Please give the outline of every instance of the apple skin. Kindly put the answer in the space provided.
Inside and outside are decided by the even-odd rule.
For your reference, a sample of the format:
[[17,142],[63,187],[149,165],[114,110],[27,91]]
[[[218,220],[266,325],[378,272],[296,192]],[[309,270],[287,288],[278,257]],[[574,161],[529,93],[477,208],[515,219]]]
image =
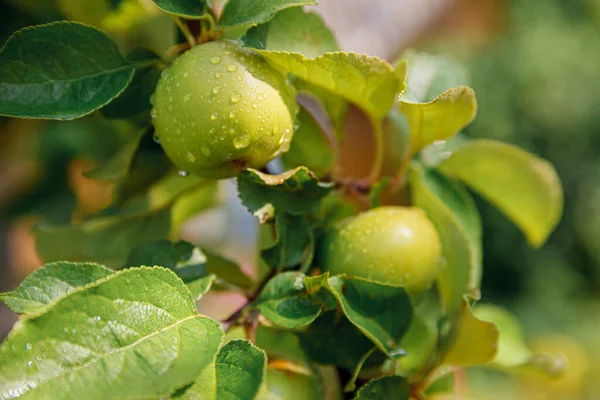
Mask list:
[[179,57],[163,72],[151,100],[154,107],[151,114],[157,138],[167,155],[179,169],[206,178],[221,179],[235,176],[245,167],[262,168],[269,161],[281,153],[288,150],[293,134],[297,107],[294,88],[287,82],[285,76],[273,68],[255,51],[240,47],[238,43],[228,40],[220,40],[196,46]]
[[438,275],[442,258],[442,246],[436,229],[423,210],[415,207],[386,206],[369,210],[344,220],[324,235],[319,245],[318,258],[319,266],[333,274],[344,274],[372,280],[377,282],[404,286],[409,294],[416,296],[427,290]]
[[266,385],[256,398],[256,400],[318,400],[324,398],[319,380],[316,376],[311,376],[285,370],[271,368],[267,369]]

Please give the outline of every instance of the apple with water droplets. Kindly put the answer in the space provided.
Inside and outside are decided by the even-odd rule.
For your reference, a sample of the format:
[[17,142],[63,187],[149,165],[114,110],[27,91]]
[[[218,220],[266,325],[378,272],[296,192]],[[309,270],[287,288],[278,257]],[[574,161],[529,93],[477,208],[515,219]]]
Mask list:
[[206,178],[221,179],[235,176],[245,167],[262,168],[269,161],[281,153],[287,151],[292,138],[297,107],[294,88],[288,83],[285,76],[271,66],[255,51],[241,47],[236,41],[220,40],[195,46],[176,59],[170,67],[164,70],[151,100],[153,105],[151,114],[156,136],[167,155],[179,169]]
[[404,286],[408,293],[415,298],[429,288],[437,276],[442,262],[442,248],[438,232],[423,210],[415,207],[387,206],[369,210],[358,215],[344,220],[325,234],[319,244],[318,261],[320,266],[333,274],[344,274],[372,280],[378,282]]

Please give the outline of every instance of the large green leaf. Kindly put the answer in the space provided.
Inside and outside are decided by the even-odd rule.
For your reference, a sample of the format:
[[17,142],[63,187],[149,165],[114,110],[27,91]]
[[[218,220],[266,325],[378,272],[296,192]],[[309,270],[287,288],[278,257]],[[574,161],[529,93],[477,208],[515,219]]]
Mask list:
[[103,32],[86,25],[70,22],[58,22],[49,24],[26,28],[14,34],[0,51],[0,115],[28,118],[71,119],[83,116],[105,105],[120,94],[130,82],[134,74],[134,66],[125,60],[114,43]]
[[0,294],[0,299],[14,312],[31,314],[39,311],[68,293],[78,288],[106,277],[115,272],[101,265],[90,263],[79,263],[59,262],[47,264],[32,273],[12,292]]
[[334,185],[321,183],[306,167],[300,167],[278,175],[269,175],[253,169],[245,169],[238,177],[238,191],[243,204],[253,213],[270,203],[274,208],[276,213],[286,213],[295,215],[306,214],[315,210],[321,199],[331,191]]
[[465,367],[469,366],[485,364],[493,360],[498,349],[498,339],[499,335],[498,330],[493,323],[483,321],[474,316],[471,307],[467,301],[463,299],[462,310],[462,314],[460,318],[460,326],[454,339],[454,342],[446,355],[444,356],[443,363],[446,364]]
[[553,230],[560,219],[563,207],[563,192],[560,180],[553,166],[547,161],[511,145],[491,140],[474,140],[452,153],[450,157],[440,164],[440,169],[443,173],[459,178],[471,188],[496,206],[523,231],[532,246],[541,246]]
[[335,157],[330,144],[325,134],[317,123],[313,118],[304,108],[300,108],[297,118],[298,127],[294,134],[289,151],[282,155],[282,162],[286,168],[295,168],[303,165],[307,167],[316,174],[322,176],[331,171]]
[[394,103],[400,83],[393,67],[382,59],[361,54],[340,52],[326,53],[316,58],[306,58],[303,54],[258,50],[275,67],[293,74],[313,84],[321,87],[356,104],[369,114],[373,119],[382,119]]
[[206,6],[204,0],[155,0],[156,5],[166,12],[175,15],[183,17],[187,19],[200,19],[206,15]]
[[196,381],[183,395],[177,398],[188,400],[241,400],[254,399],[258,392],[266,372],[266,356],[264,351],[254,346],[249,340],[233,340],[222,347],[217,356],[215,361]]
[[[278,326],[291,329],[303,327],[311,323],[320,315],[322,310],[327,308],[331,301],[327,295],[322,289],[327,276],[308,277],[298,272],[283,272],[270,280],[256,301],[255,305],[265,317]],[[335,308],[335,299],[332,304]]]
[[360,389],[356,395],[355,400],[387,400],[391,399],[398,400],[409,400],[410,396],[410,387],[408,382],[403,377],[397,376],[388,376],[376,379],[369,382]]
[[463,296],[468,293],[475,295],[478,287],[481,275],[481,222],[473,200],[463,187],[459,184],[431,170],[427,170],[417,164],[413,164],[411,171],[411,187],[414,204],[423,209],[436,228],[442,243],[445,266],[441,271],[438,277],[438,284],[446,311],[451,314],[457,312],[460,308]]
[[316,0],[234,0],[228,2],[224,9],[218,24],[219,29],[223,29],[241,25],[256,25],[267,21],[273,17],[276,12],[287,8],[305,5],[313,5],[317,4]]
[[252,28],[246,33],[242,40],[246,46],[262,50],[295,52],[300,53],[309,58],[317,57],[326,52],[339,51],[339,47],[333,34],[318,14],[309,12],[304,12],[301,7],[293,7],[279,12],[268,22]]
[[197,314],[194,302],[187,289],[174,273],[162,268],[137,268],[118,272],[71,292],[40,313],[22,319],[0,348],[0,385],[3,397],[7,399],[18,397],[41,399],[73,398],[98,399],[117,398],[124,399],[166,397],[176,389],[192,381],[210,364],[218,350],[223,334],[218,323]]
[[161,60],[159,56],[152,51],[145,49],[138,49],[127,56],[128,60],[137,63],[133,78],[126,90],[121,93],[118,97],[101,110],[102,114],[108,118],[122,119],[135,117],[143,113],[149,113],[152,107],[150,102],[150,98],[154,91],[161,74]]
[[441,94],[432,101],[427,103],[419,103],[401,100],[399,104],[399,109],[406,117],[410,128],[411,144],[414,153],[420,150],[426,145],[452,137],[469,124],[475,118],[477,107],[474,91],[468,87],[463,86],[448,90]]
[[328,282],[332,292],[338,300],[344,313],[349,320],[384,352],[393,358],[404,354],[404,350],[399,347],[399,341],[407,331],[412,317],[412,305],[409,297],[403,288],[374,283],[363,279],[340,276],[329,277]]

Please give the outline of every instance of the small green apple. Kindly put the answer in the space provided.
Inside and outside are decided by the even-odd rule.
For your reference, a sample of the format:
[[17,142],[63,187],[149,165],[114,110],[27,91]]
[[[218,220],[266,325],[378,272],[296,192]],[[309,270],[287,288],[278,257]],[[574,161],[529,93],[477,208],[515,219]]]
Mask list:
[[437,231],[422,209],[413,207],[387,206],[373,209],[345,220],[325,235],[319,246],[319,263],[322,268],[334,274],[345,274],[384,283],[403,285],[410,294],[416,295],[428,289],[438,274],[442,257],[442,248]]

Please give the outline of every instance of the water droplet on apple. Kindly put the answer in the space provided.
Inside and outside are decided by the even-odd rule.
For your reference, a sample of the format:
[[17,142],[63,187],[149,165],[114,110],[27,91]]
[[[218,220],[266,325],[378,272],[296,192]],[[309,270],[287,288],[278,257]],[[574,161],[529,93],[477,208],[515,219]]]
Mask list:
[[230,101],[235,104],[236,103],[238,103],[241,99],[241,95],[236,91],[234,91],[231,95],[230,97]]
[[210,62],[213,64],[219,64],[221,62],[221,58],[218,56],[213,56],[210,58]]

